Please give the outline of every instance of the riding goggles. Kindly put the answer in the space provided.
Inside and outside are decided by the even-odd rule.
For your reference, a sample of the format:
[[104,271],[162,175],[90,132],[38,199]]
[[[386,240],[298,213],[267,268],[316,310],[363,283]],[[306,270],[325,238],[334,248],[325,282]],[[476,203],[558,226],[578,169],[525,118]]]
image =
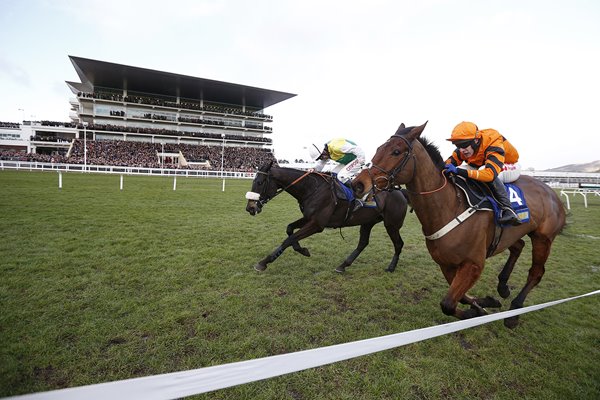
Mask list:
[[452,143],[458,148],[461,149],[465,149],[468,147],[473,145],[473,140],[463,140],[459,141],[456,141]]

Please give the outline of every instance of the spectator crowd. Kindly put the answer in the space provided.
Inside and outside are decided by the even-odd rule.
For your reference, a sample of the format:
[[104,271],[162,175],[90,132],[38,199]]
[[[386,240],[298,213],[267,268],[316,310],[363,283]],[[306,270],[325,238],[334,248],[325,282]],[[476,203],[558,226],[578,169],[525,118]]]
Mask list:
[[[264,163],[276,160],[271,150],[246,147],[229,147],[167,143],[163,144],[129,141],[87,140],[87,163],[91,165],[106,165],[151,168],[161,168],[220,169],[223,154],[223,168],[228,171],[253,172]],[[68,155],[27,153],[0,149],[0,159],[7,160],[38,162],[51,162],[73,164],[84,164],[84,141],[76,138]],[[179,154],[180,151],[187,161],[201,163],[208,162],[209,165],[189,165],[184,167],[174,163],[172,159],[166,161],[160,158],[160,153],[174,153]]]

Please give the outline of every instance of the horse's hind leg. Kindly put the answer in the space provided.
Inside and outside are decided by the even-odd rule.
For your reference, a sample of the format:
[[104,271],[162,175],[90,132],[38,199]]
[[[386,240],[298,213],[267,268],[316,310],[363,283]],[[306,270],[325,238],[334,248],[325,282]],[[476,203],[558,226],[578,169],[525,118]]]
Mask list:
[[[522,308],[525,300],[528,294],[541,280],[545,272],[545,263],[550,253],[552,241],[551,239],[545,236],[533,233],[531,234],[532,246],[532,265],[529,271],[527,281],[525,285],[518,295],[512,300],[510,310],[515,309]],[[517,326],[519,316],[514,316],[504,320],[504,325],[509,328],[513,328]]]
[[[286,231],[288,237],[292,235],[295,229],[299,228],[305,224],[308,221],[303,217],[291,223],[287,226]],[[305,256],[310,257],[310,253],[308,249],[309,248],[301,247],[298,240],[291,244],[292,248],[297,252]]]
[[394,272],[397,266],[399,259],[404,243],[399,232],[401,226],[386,226],[386,230],[389,236],[393,243],[394,247],[394,255],[390,263],[386,269],[386,271],[390,272]]
[[507,284],[508,280],[519,257],[525,244],[525,242],[521,239],[520,239],[508,248],[510,253],[509,257],[506,262],[503,268],[498,276],[498,283],[497,290],[500,296],[505,299],[510,295],[510,290]]
[[355,250],[334,270],[340,273],[345,272],[345,269],[351,265],[369,243],[370,235],[372,229],[375,224],[364,224],[360,226],[360,233],[359,242]]

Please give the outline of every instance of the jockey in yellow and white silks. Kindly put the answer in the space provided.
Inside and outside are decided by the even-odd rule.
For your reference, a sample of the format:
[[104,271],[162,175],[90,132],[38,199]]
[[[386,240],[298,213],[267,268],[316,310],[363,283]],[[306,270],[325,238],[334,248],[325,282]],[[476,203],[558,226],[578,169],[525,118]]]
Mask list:
[[[313,168],[318,172],[331,172],[337,174],[338,179],[349,187],[351,181],[361,170],[365,162],[365,158],[364,151],[352,141],[342,138],[335,138],[326,143],[321,153],[316,158],[316,162]],[[318,149],[313,146],[315,150],[311,149],[311,155],[314,159]]]

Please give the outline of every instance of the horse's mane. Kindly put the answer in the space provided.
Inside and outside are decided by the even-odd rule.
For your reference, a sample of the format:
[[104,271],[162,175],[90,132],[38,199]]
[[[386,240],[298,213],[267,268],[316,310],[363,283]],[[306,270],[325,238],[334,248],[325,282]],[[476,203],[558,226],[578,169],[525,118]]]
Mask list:
[[445,163],[445,161],[441,155],[438,146],[431,141],[425,137],[419,137],[418,140],[423,146],[438,169],[442,169]]

